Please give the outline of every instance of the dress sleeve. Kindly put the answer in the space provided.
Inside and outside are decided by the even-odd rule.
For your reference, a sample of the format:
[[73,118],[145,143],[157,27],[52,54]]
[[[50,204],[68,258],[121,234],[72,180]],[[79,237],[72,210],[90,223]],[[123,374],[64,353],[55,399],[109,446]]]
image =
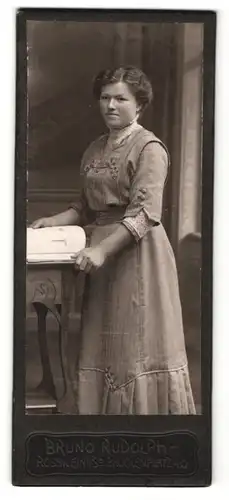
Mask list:
[[68,208],[73,208],[78,214],[80,218],[80,223],[83,227],[84,226],[91,223],[93,220],[93,214],[89,207],[85,192],[85,185],[86,179],[85,170],[85,166],[88,156],[90,149],[88,148],[85,152],[82,158],[80,169],[81,183],[82,187],[80,193],[79,198],[71,203]]
[[130,227],[135,231],[137,226],[138,239],[143,236],[148,229],[154,225],[159,224],[161,219],[164,187],[168,171],[168,167],[169,161],[167,152],[161,144],[156,142],[149,142],[143,149],[140,154],[137,164],[136,172],[134,173],[130,188],[129,201],[124,217],[123,222],[131,231]]
[[81,192],[79,198],[71,203],[70,204],[68,208],[72,208],[76,211],[80,218],[80,223],[83,227],[84,226],[91,223],[93,219],[92,212],[89,207],[87,201],[84,190],[82,187]]
[[143,209],[135,216],[131,216],[127,217],[123,220],[123,224],[127,227],[134,237],[136,241],[139,241],[148,231],[150,229],[155,225],[155,223],[149,219]]

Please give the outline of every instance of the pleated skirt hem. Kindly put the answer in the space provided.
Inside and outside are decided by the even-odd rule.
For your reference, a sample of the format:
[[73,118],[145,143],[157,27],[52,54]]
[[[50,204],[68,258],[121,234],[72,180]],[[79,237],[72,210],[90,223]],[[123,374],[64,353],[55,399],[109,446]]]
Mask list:
[[195,404],[194,404],[188,369],[186,366],[175,370],[165,371],[155,371],[138,374],[130,381],[119,386],[115,386],[109,377],[105,370],[101,370],[90,368],[85,368],[80,370],[78,376],[78,408],[80,414],[106,414],[121,415],[125,414],[142,415],[185,415],[196,414]]

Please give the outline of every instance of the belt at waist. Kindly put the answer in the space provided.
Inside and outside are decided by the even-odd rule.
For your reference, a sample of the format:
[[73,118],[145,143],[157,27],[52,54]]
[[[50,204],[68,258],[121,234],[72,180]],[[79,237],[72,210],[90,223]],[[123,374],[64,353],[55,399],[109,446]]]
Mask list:
[[126,207],[121,206],[123,207],[110,207],[105,211],[94,211],[93,216],[95,226],[96,225],[105,225],[114,223],[118,223],[122,221],[125,214],[126,208]]

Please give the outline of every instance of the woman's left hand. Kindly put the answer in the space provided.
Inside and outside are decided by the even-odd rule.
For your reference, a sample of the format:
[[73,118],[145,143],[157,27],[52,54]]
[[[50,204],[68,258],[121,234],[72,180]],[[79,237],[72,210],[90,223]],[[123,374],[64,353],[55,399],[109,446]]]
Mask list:
[[86,248],[78,253],[75,257],[75,267],[79,270],[83,271],[87,273],[94,271],[100,268],[104,263],[106,259],[106,255],[104,251],[101,246],[95,246],[97,247],[92,247]]

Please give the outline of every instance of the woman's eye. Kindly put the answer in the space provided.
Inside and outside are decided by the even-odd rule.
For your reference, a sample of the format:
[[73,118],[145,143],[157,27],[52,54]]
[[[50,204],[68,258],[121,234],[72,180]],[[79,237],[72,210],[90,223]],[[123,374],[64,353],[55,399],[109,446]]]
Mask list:
[[[122,101],[127,101],[127,99],[123,97],[117,97],[112,99],[113,100],[115,100],[119,102]],[[101,95],[101,99],[102,101],[106,101],[111,100],[108,96],[105,95]]]

